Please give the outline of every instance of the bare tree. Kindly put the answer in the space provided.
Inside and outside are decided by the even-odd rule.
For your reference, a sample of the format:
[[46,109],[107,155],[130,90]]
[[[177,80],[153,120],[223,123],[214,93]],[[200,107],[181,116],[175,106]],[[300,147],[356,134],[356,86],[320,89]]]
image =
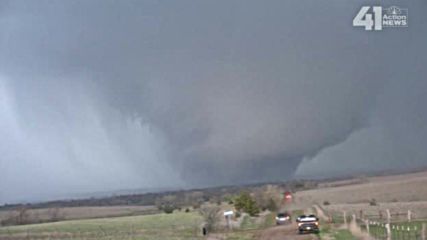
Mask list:
[[19,207],[21,208],[17,209],[16,224],[20,225],[25,224],[29,222],[29,213],[28,208],[24,207]]
[[191,206],[195,209],[200,207],[204,200],[203,198],[204,196],[203,192],[199,191],[193,191],[189,193],[186,193],[185,196],[185,200],[184,200],[186,205],[190,205]]
[[172,195],[167,195],[157,199],[156,198],[155,203],[158,209],[163,211],[166,213],[172,213],[177,207],[176,200],[176,196]]
[[281,199],[280,197],[282,192],[280,188],[276,186],[270,185],[265,185],[267,186],[260,187],[253,190],[252,193],[253,197],[261,209],[264,210],[276,211],[279,205],[280,205]]
[[48,211],[48,216],[49,214],[50,221],[59,221],[64,219],[64,215],[59,207],[53,207],[55,208],[50,208]]
[[205,226],[208,231],[212,231],[217,225],[220,219],[220,211],[221,209],[217,206],[204,206],[199,209],[199,212],[202,216],[205,223]]

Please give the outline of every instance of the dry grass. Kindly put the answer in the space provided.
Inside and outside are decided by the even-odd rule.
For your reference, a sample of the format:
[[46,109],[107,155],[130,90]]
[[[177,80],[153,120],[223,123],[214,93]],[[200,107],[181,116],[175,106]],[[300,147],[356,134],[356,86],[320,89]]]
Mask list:
[[[364,214],[371,218],[378,218],[381,210],[384,218],[386,217],[386,209],[391,210],[392,218],[397,221],[407,219],[407,217],[404,213],[410,210],[413,214],[412,218],[419,219],[427,219],[427,172],[414,173],[390,176],[386,176],[365,178],[361,181],[340,181],[322,184],[322,188],[299,192],[295,195],[299,202],[314,203],[321,205],[327,200],[332,205],[322,206],[328,213],[341,215],[343,211],[347,211],[349,215],[353,214],[360,215],[361,209]],[[369,204],[372,199],[376,199],[377,205],[373,206]],[[397,213],[402,214],[401,216],[393,215]]]
[[[328,212],[331,213],[335,213],[335,215],[341,214],[344,211],[348,212],[349,215],[353,214],[360,215],[360,210],[362,210],[364,215],[370,219],[375,219],[379,218],[379,212],[381,211],[385,220],[386,214],[386,209],[390,210],[392,216],[392,220],[399,221],[408,219],[406,214],[409,209],[412,213],[412,218],[417,219],[427,219],[427,201],[423,201],[421,202],[407,202],[385,203],[381,203],[376,206],[371,206],[368,204],[361,203],[357,204],[336,204],[322,207]],[[403,215],[396,216],[396,213],[399,213]]]
[[328,201],[333,204],[352,203],[368,203],[371,199],[375,199],[379,202],[404,202],[427,201],[427,172],[420,172],[422,173],[417,173],[402,175],[388,176],[367,178],[362,183],[335,187],[328,187],[305,191],[299,192],[297,194],[297,199],[308,202],[323,203],[324,201]]

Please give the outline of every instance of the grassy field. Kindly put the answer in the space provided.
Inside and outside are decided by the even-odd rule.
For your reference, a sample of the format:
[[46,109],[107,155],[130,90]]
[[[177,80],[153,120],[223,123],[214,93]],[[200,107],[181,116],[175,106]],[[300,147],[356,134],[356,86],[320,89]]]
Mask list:
[[333,234],[333,239],[336,240],[356,240],[356,238],[351,234],[349,230],[341,229],[337,231]]
[[[72,220],[53,223],[36,224],[5,227],[0,227],[0,239],[8,239],[12,240],[25,239],[47,239],[51,240],[55,239],[64,240],[69,239],[77,240],[112,239],[152,240],[163,239],[174,240],[195,239],[193,240],[204,239],[201,235],[202,218],[197,211],[187,213],[183,212],[176,212],[172,214],[160,214],[140,216],[120,217],[116,217],[80,220]],[[242,217],[240,227],[229,231],[221,230],[214,236],[221,236],[221,239],[234,240],[246,240],[253,239],[258,231],[275,225],[275,213],[268,213],[255,218],[246,215]]]
[[88,220],[76,220],[53,223],[6,227],[0,228],[0,239],[89,239],[142,239],[146,240],[169,239],[177,240],[186,239],[201,239],[200,226],[201,222],[201,218],[196,212],[187,213],[180,212],[172,214],[161,214],[142,216],[107,218]]
[[[96,218],[118,217],[125,216],[131,216],[151,214],[160,212],[155,206],[101,206],[99,207],[69,207],[57,208],[57,216],[63,220],[89,219]],[[32,222],[48,222],[52,217],[50,208],[43,208],[41,209],[28,209],[28,219]],[[0,221],[8,218],[11,216],[16,215],[16,211],[10,210],[0,210]]]

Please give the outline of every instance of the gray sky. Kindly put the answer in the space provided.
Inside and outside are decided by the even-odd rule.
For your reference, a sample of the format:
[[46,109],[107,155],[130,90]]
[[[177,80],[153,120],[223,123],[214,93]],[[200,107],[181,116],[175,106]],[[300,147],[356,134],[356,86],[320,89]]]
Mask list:
[[[244,183],[312,176],[325,177],[360,172],[427,166],[427,109],[424,105],[427,101],[427,2],[422,0],[404,1],[242,1],[95,1],[0,1],[0,203],[72,197],[79,193],[138,188],[186,187]],[[395,5],[409,9],[409,27],[378,32],[367,32],[350,24],[362,5],[375,5],[388,6]]]

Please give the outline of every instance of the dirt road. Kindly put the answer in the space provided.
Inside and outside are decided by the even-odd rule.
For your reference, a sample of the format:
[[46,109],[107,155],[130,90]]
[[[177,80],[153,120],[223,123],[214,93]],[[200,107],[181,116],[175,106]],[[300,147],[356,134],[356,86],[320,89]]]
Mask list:
[[315,240],[319,239],[317,235],[313,234],[306,234],[300,235],[297,233],[297,229],[295,225],[293,224],[291,225],[285,225],[269,228],[261,232],[258,238],[260,240]]

